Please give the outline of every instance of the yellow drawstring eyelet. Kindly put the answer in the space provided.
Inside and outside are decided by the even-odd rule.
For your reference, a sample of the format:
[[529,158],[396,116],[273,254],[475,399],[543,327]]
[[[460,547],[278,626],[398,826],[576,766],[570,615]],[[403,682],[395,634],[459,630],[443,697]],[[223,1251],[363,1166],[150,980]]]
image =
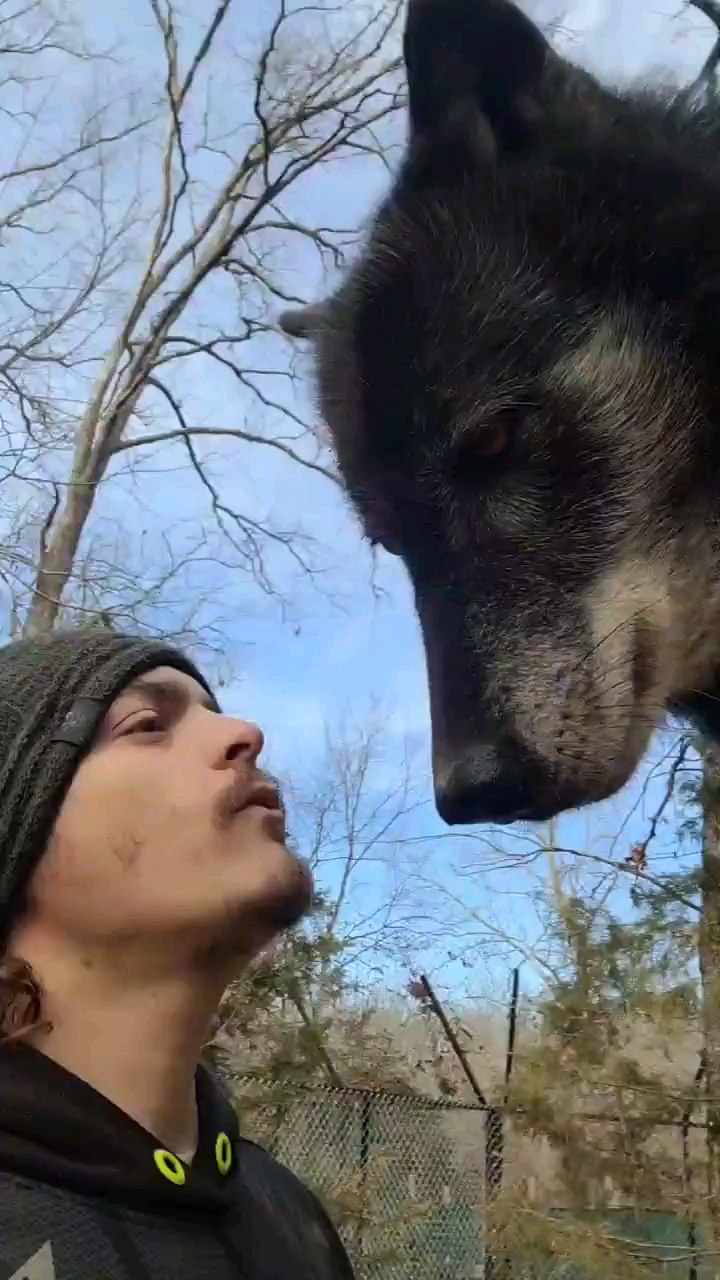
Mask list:
[[171,1152],[158,1148],[154,1153],[154,1161],[161,1174],[175,1185],[182,1186],[186,1180],[186,1171],[181,1161]]
[[215,1147],[215,1153],[217,1166],[220,1172],[225,1176],[229,1173],[232,1166],[232,1145],[227,1134],[222,1131],[217,1137]]

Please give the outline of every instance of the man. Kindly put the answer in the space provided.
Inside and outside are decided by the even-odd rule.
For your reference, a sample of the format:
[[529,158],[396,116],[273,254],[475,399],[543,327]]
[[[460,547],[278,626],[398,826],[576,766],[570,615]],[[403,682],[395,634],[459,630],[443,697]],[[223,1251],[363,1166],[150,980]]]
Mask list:
[[263,1150],[238,1136],[234,1112],[199,1061],[224,987],[273,937],[299,920],[309,905],[312,884],[306,866],[286,847],[284,814],[276,786],[257,768],[264,737],[256,726],[223,715],[203,677],[183,655],[159,643],[88,629],[18,642],[0,650],[0,1160],[0,1280],[321,1280],[351,1280],[352,1272],[338,1236],[315,1197]]

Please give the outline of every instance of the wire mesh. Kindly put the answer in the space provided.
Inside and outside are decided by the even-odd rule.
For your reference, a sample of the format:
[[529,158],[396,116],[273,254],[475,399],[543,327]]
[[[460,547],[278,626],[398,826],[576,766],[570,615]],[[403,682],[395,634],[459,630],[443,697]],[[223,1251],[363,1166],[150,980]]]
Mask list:
[[482,1280],[487,1275],[484,1238],[486,1112],[483,1107],[428,1100],[381,1091],[319,1087],[290,1093],[261,1091],[249,1081],[238,1082],[237,1098],[245,1133],[265,1146],[319,1195],[335,1221],[348,1249],[358,1280]]

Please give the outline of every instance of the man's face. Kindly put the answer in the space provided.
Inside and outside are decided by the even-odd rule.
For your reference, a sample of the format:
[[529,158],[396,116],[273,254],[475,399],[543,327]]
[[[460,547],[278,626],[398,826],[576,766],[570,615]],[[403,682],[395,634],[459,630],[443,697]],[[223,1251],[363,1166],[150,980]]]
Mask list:
[[128,686],[111,705],[92,750],[78,770],[59,815],[50,844],[31,885],[29,908],[60,934],[86,945],[159,945],[176,955],[178,943],[191,954],[252,956],[276,934],[298,921],[310,904],[311,880],[305,865],[285,846],[285,818],[270,782],[256,767],[264,736],[256,726],[219,714],[200,685],[185,673],[159,667]]

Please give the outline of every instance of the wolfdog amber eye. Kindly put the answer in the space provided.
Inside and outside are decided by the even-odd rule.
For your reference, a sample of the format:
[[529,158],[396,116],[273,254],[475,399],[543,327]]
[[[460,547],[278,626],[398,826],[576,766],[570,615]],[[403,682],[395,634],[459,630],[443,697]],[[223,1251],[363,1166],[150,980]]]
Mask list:
[[515,437],[516,420],[507,414],[488,424],[465,441],[456,455],[454,463],[454,475],[460,483],[490,479],[495,465],[501,464],[509,453]]
[[528,400],[511,402],[494,412],[485,422],[476,424],[465,432],[463,442],[456,456],[454,470],[459,482],[489,479],[495,465],[505,464],[517,444],[522,430],[534,405]]
[[483,458],[492,459],[500,457],[510,445],[511,439],[510,421],[499,420],[491,424],[483,430],[473,445],[473,450],[475,454]]

